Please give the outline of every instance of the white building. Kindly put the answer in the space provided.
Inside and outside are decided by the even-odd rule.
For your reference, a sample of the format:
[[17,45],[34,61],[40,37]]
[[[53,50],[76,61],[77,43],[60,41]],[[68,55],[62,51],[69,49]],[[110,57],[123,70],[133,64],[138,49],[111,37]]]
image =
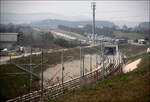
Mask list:
[[10,49],[17,44],[17,37],[18,33],[0,33],[0,49],[4,49],[5,48]]

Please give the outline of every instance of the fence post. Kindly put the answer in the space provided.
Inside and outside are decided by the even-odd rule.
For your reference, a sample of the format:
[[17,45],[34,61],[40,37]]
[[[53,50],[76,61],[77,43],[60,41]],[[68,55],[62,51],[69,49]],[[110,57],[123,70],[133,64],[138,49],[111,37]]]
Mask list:
[[90,72],[92,72],[92,55],[90,55]]
[[43,102],[43,49],[40,50],[42,50],[41,53],[41,102]]
[[96,69],[98,66],[97,55],[96,53]]
[[[61,64],[62,64],[62,88],[63,88],[63,91],[64,91],[64,85],[63,85],[63,82],[64,82],[64,75],[63,74],[64,74],[64,51],[62,51],[62,53],[61,53]],[[63,93],[64,93],[64,92]]]
[[101,44],[102,57],[103,68],[102,70],[103,76],[103,80],[104,78],[104,74],[105,70],[104,66],[105,68],[104,63],[104,49],[103,40]]
[[80,75],[82,78],[82,47],[80,45]]
[[83,59],[82,62],[83,60],[83,70],[82,69],[83,73],[82,76],[84,77],[85,72],[84,71],[85,71],[84,64],[84,57],[86,56],[82,55]]

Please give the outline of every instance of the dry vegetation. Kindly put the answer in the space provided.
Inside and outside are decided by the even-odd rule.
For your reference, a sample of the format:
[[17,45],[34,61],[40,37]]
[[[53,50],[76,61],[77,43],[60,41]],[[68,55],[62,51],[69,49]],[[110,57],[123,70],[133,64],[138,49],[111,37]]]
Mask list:
[[122,44],[118,46],[120,47],[119,48],[122,53],[128,57],[130,57],[131,56],[139,53],[147,50],[148,46],[144,45],[136,45],[126,44]]
[[[0,65],[0,102],[3,101],[22,95],[29,92],[29,74],[17,68],[15,65],[11,64],[8,64],[4,65]],[[44,53],[44,58],[48,59],[48,62],[45,64],[44,69],[45,70],[47,69],[49,65],[55,65],[61,63],[61,52],[55,52],[53,53]],[[64,60],[66,61],[71,58],[67,57],[69,56],[74,56],[74,60],[80,58],[80,51],[78,47],[77,49],[71,50],[66,51],[64,54]],[[24,63],[25,64],[29,64],[30,59],[29,55],[28,57],[25,57],[11,60],[14,62],[20,64]],[[39,64],[41,60],[40,61],[41,56],[39,55],[33,55],[33,63],[35,64]],[[36,90],[40,88],[39,85],[39,80],[35,80],[34,78],[33,83],[33,87],[32,89]],[[96,51],[88,48],[86,49],[84,49],[84,53],[87,54],[89,53],[94,54],[95,52]],[[36,68],[33,71],[38,74],[40,73],[40,66]],[[26,66],[27,69],[29,69],[29,66]],[[17,73],[19,74],[14,74]]]
[[150,77],[149,79],[150,71],[150,62],[149,64],[150,57],[150,53],[143,57],[141,64],[140,62],[137,69],[132,72],[126,73],[128,74],[123,74],[110,78],[107,80],[101,82],[94,86],[88,88],[82,89],[76,92],[66,96],[64,96],[54,99],[49,100],[49,102],[149,102],[150,100]]

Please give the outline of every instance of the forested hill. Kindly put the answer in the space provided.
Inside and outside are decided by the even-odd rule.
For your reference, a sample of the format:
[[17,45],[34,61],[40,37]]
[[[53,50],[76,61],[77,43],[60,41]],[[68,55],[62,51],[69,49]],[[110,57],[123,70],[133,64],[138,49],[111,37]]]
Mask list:
[[[36,26],[46,26],[54,28],[58,26],[59,25],[63,25],[67,26],[72,27],[84,26],[88,24],[92,24],[92,21],[68,21],[64,20],[52,19],[48,19],[39,21],[35,22],[32,22],[31,25]],[[112,28],[113,27],[116,25],[112,22],[108,21],[96,21],[96,26],[99,27],[103,26]]]

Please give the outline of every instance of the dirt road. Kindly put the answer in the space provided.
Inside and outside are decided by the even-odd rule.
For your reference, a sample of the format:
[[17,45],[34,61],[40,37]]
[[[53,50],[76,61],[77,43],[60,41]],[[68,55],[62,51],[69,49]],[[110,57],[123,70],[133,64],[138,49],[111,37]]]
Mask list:
[[[0,59],[0,65],[3,64],[7,64],[10,59],[10,56],[1,56]],[[20,58],[24,56],[25,56],[25,57],[30,55],[30,53],[24,53],[26,54],[22,54],[17,56],[11,56],[11,59],[15,59]],[[41,52],[40,52],[36,52],[31,54],[36,55],[41,54]]]
[[[80,60],[71,60],[73,61],[68,61],[64,63],[64,81],[66,81],[76,77],[79,77],[80,75]],[[50,82],[51,83],[57,83],[61,82],[61,64],[57,64],[56,66],[53,66],[44,71],[43,76],[44,74],[44,80],[48,80],[44,83]],[[89,72],[90,70],[90,55],[86,55],[85,58],[85,66],[84,64],[85,68],[85,73]],[[95,70],[96,68],[96,55],[93,55],[92,58],[92,70]]]

